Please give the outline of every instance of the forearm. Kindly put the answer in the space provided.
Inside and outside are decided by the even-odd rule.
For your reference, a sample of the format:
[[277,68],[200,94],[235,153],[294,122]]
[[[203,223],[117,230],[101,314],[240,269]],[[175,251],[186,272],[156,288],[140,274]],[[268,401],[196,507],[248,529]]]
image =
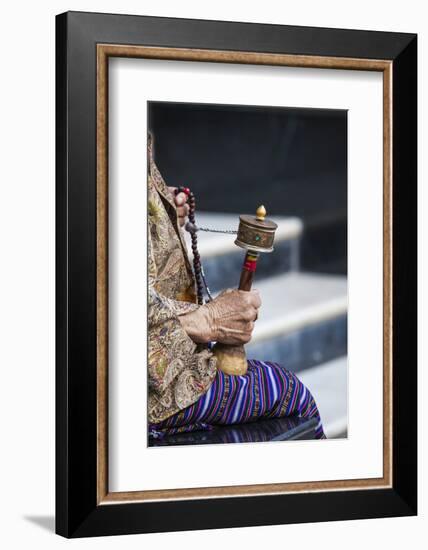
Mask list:
[[183,327],[179,319],[199,307],[198,305],[169,299],[157,292],[153,287],[149,286],[148,328],[149,332],[149,359],[148,363],[149,383],[150,387],[159,394],[163,394],[177,376],[187,368],[203,359],[196,344]]

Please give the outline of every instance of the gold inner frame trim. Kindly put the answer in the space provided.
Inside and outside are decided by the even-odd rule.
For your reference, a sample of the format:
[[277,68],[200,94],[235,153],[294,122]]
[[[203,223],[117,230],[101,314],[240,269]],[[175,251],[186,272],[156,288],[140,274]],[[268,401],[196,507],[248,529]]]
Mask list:
[[[260,53],[253,52],[223,51],[197,49],[98,44],[97,49],[97,501],[98,505],[120,503],[207,498],[217,498],[276,494],[387,488],[392,486],[392,289],[392,78],[392,62],[383,60]],[[383,72],[383,476],[379,478],[264,484],[234,486],[118,492],[109,492],[108,485],[108,61],[109,57],[124,57],[154,59],[283,66],[290,67],[374,71]]]

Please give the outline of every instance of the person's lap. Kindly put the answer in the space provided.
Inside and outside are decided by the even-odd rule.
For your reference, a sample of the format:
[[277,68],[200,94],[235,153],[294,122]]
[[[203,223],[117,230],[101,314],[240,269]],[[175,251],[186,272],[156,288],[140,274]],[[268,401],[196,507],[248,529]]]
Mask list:
[[261,418],[277,418],[287,416],[297,416],[309,418],[317,417],[319,421],[316,430],[316,437],[321,439],[325,437],[315,400],[312,395],[295,374],[275,363],[249,360],[247,373],[242,376],[231,376],[219,371],[208,391],[193,404],[159,423],[149,425],[149,432],[156,437],[173,433],[206,429],[216,425],[229,425],[256,421]]

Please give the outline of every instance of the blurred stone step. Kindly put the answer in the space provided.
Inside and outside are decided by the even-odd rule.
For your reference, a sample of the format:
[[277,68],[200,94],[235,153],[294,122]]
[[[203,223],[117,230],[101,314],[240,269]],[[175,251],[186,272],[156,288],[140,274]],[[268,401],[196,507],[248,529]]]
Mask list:
[[308,387],[315,399],[321,416],[325,433],[328,438],[347,437],[348,409],[348,372],[347,357],[344,356],[302,372],[298,375],[302,382]]
[[309,368],[345,354],[347,350],[347,284],[346,277],[303,273],[287,273],[258,282],[253,286],[259,289],[262,299],[262,304],[253,334],[252,342],[246,346],[247,357],[276,362],[296,372]]
[[[236,235],[228,234],[211,233],[198,231],[198,245],[208,285],[213,293],[229,287],[234,288],[238,285],[245,252],[234,244]],[[299,243],[303,228],[301,220],[297,218],[287,217],[272,217],[278,225],[275,237],[274,252],[262,256],[258,264],[256,277],[260,280],[267,277],[291,271],[298,271],[300,262],[300,248]],[[237,230],[240,216],[233,214],[197,212],[196,222],[199,227],[206,227],[214,229],[220,229]],[[186,240],[188,244],[189,254],[191,257],[190,236],[186,231]]]

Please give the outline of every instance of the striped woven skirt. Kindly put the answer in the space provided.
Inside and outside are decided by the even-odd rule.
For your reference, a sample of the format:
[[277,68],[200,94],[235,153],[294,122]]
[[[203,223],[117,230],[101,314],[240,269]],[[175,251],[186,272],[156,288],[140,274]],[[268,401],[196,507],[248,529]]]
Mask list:
[[149,434],[153,437],[157,438],[182,432],[211,429],[215,425],[228,425],[252,422],[261,418],[265,419],[289,416],[297,416],[307,418],[317,418],[318,422],[315,432],[316,439],[325,438],[319,413],[314,399],[310,392],[298,378],[295,374],[275,363],[252,360],[248,360],[248,372],[242,376],[231,376],[219,371],[207,392],[193,404],[159,423],[149,424]]

